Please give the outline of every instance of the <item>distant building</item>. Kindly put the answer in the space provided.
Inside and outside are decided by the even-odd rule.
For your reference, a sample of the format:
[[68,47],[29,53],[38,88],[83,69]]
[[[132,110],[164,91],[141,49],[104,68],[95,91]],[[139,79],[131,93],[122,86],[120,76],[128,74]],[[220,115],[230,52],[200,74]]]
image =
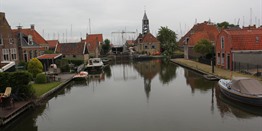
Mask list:
[[85,65],[86,64],[89,58],[89,56],[87,48],[87,44],[82,42],[78,42],[76,43],[60,43],[56,46],[55,53],[60,53],[62,54],[62,58],[71,59],[85,60],[84,61]]
[[86,34],[86,39],[81,41],[84,42],[88,45],[87,46],[90,57],[94,57],[96,58],[100,56],[101,45],[103,42],[103,35],[101,34]]
[[58,40],[47,40],[48,46],[49,46],[49,50],[54,51],[55,51],[56,46],[60,43],[59,42]]
[[35,26],[33,25],[31,25],[31,28],[22,29],[22,26],[18,26],[18,28],[17,29],[13,29],[13,33],[17,39],[18,40],[17,42],[19,53],[20,58],[19,59],[23,61],[28,62],[30,59],[35,58],[43,54],[46,49],[47,51],[49,47],[47,41],[35,30]]
[[[15,61],[13,62],[18,63],[19,61],[19,57],[17,44],[17,40],[15,36],[13,35],[12,30],[7,20],[6,21],[5,13],[1,12],[0,13],[0,49],[1,61]],[[7,62],[3,62],[1,63],[5,63]]]
[[[262,28],[245,27],[242,29],[226,29],[221,31],[218,36],[216,43],[216,65],[222,68],[227,69],[235,70],[235,68],[241,64],[245,63],[245,66],[249,64],[262,66],[262,35]],[[239,67],[237,68],[241,68],[243,67]]]
[[158,41],[156,37],[155,37],[150,33],[148,33],[144,35],[140,34],[137,39],[136,39],[134,48],[137,53],[141,53],[151,55],[157,55],[155,54],[159,55],[160,53],[160,41]]
[[191,29],[191,30],[186,33],[179,41],[179,47],[184,49],[184,58],[189,59],[193,59],[197,58],[201,56],[200,54],[195,52],[193,49],[193,48],[197,43],[199,41],[202,39],[204,39],[208,40],[212,42],[215,42],[219,31],[216,25],[210,22],[205,21],[204,23],[195,24]]
[[149,28],[149,20],[145,11],[142,21],[142,34],[140,34],[134,42],[134,50],[138,53],[151,55],[160,54],[160,41],[158,41],[156,37],[151,34]]

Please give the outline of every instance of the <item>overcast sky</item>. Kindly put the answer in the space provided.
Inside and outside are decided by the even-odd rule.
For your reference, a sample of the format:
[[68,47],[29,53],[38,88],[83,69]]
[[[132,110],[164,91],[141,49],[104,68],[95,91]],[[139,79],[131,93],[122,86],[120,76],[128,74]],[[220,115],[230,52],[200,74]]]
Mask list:
[[[35,29],[43,36],[47,39],[60,38],[60,42],[64,42],[66,38],[70,41],[75,41],[80,40],[80,37],[84,38],[86,33],[90,33],[89,22],[89,18],[91,22],[91,33],[102,33],[104,37],[116,42],[115,37],[121,37],[111,33],[114,32],[128,31],[141,33],[142,20],[145,8],[150,22],[150,30],[153,35],[156,35],[160,26],[166,26],[177,33],[179,37],[187,32],[194,25],[196,21],[199,23],[210,20],[215,23],[227,21],[236,25],[239,20],[239,24],[247,26],[251,23],[250,15],[252,18],[252,24],[262,25],[261,14],[261,0],[0,0],[0,11],[6,13],[6,17],[10,25],[13,29],[20,24],[24,28],[29,28],[31,24],[35,24]],[[132,35],[125,39],[132,39]]]

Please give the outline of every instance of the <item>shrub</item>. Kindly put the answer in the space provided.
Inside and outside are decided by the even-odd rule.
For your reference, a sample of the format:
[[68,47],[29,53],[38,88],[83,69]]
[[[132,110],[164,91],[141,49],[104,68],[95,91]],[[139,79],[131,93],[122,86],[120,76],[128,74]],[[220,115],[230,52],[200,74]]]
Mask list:
[[42,73],[43,71],[43,66],[41,62],[36,58],[32,58],[29,62],[28,64],[28,68],[27,66],[29,72],[32,73],[33,77],[34,79],[38,73]]
[[47,82],[47,79],[45,74],[40,73],[36,75],[35,83],[39,84],[43,84]]

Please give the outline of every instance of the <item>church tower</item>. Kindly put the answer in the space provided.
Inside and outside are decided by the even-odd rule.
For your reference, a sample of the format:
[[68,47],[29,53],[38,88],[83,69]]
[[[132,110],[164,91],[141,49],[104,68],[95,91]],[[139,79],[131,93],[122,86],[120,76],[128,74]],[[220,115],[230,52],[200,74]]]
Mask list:
[[144,35],[150,32],[149,27],[149,21],[146,14],[146,10],[144,13],[144,16],[142,22],[142,34]]

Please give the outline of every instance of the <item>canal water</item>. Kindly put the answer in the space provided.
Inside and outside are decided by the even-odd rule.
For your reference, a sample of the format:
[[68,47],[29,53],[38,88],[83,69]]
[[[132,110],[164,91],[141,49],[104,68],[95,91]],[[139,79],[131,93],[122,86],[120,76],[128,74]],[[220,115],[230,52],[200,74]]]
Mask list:
[[232,131],[262,131],[262,109],[245,105],[227,99],[218,91],[217,82],[206,81],[200,74],[171,63],[164,62],[160,60],[153,60],[151,61],[129,62],[114,62],[105,68],[103,72],[91,75],[87,81],[72,82],[69,86],[64,89],[56,95],[45,104],[33,111],[29,111],[18,120],[1,130],[4,131],[96,131],[188,131],[192,130],[203,131],[219,131],[223,130]]

